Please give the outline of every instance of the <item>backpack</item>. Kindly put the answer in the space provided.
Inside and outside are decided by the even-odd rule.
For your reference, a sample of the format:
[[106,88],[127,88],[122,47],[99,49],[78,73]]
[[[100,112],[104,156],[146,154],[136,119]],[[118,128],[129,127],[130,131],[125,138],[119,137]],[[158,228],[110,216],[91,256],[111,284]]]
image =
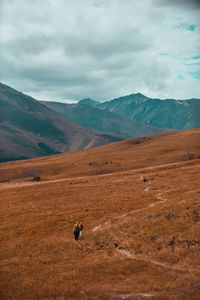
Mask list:
[[80,227],[76,226],[74,228],[74,233],[79,233],[79,228]]

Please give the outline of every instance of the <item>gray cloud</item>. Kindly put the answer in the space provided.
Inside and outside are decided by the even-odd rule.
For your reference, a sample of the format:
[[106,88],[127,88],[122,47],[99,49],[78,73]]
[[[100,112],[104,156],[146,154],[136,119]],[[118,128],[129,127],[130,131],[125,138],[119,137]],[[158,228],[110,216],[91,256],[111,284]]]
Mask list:
[[156,3],[160,5],[176,6],[195,9],[200,9],[200,1],[198,0],[172,0],[174,1],[168,0],[152,0]]
[[[141,92],[151,97],[170,98],[181,98],[200,97],[200,89],[199,80],[190,75],[198,70],[198,65],[192,65],[192,57],[199,56],[199,29],[200,25],[198,11],[191,9],[197,5],[197,1],[189,1],[190,13],[188,13],[188,1],[150,0],[125,0],[106,0],[102,1],[94,0],[77,1],[51,0],[44,1],[36,0],[31,2],[24,0],[1,0],[0,42],[1,46],[0,62],[1,66],[1,81],[37,98],[58,101],[63,100],[80,99],[86,97],[90,97],[100,100],[105,100],[130,93]],[[193,32],[186,30],[191,24],[196,26]],[[181,2],[182,10],[178,8]],[[187,58],[188,64],[184,64]]]

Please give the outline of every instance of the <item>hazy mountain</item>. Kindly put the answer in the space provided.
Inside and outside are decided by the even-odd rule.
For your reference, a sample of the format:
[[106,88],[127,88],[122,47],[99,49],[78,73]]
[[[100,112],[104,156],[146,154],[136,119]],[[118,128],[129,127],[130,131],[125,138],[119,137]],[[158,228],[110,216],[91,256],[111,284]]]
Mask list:
[[98,107],[99,108],[125,116],[133,119],[139,122],[150,125],[162,128],[175,128],[180,130],[185,129],[189,129],[196,128],[200,127],[200,99],[181,100],[167,99],[166,100],[154,99],[149,98],[139,93],[123,97],[117,98],[116,99],[99,104]]
[[75,151],[81,149],[93,147],[105,144],[111,142],[121,140],[122,138],[108,134],[104,134],[94,130],[84,128],[67,119],[34,99],[3,84],[0,84],[0,120],[1,118],[0,129],[1,142],[0,151],[0,160],[1,162],[5,161],[37,157],[70,151]]
[[[78,104],[66,104],[55,102],[41,102],[45,105],[68,118],[85,127],[93,128],[100,131],[112,133],[129,137],[137,137],[156,134],[167,131],[167,129],[156,128],[151,126],[148,126],[142,123],[137,122],[129,118],[107,111],[99,109],[93,106],[93,101],[89,99],[85,100],[79,102]],[[91,103],[92,106],[88,105]]]
[[85,98],[87,99],[83,99],[79,101],[79,104],[86,104],[91,106],[96,107],[101,103],[99,102],[91,99],[89,98]]

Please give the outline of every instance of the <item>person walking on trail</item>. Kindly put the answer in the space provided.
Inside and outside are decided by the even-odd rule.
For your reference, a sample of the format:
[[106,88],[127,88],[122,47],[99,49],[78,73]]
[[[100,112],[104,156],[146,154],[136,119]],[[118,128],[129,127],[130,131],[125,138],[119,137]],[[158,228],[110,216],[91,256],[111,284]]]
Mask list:
[[76,242],[77,240],[78,242],[80,231],[78,223],[76,223],[73,228],[73,231]]
[[83,226],[82,222],[79,222],[79,226],[80,236],[82,235]]

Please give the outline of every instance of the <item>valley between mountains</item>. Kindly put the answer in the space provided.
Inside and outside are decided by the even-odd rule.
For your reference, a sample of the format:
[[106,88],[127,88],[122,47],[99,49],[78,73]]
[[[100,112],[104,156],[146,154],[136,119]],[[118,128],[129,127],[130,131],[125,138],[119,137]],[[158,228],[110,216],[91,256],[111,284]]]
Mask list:
[[[166,133],[118,142],[91,149],[39,158],[3,163],[0,170],[0,188],[1,196],[0,225],[1,235],[0,262],[1,270],[0,293],[1,299],[147,299],[198,299],[200,292],[200,188],[199,184],[200,166],[200,129]],[[83,237],[75,243],[72,231],[75,221],[82,221],[84,226]]]

